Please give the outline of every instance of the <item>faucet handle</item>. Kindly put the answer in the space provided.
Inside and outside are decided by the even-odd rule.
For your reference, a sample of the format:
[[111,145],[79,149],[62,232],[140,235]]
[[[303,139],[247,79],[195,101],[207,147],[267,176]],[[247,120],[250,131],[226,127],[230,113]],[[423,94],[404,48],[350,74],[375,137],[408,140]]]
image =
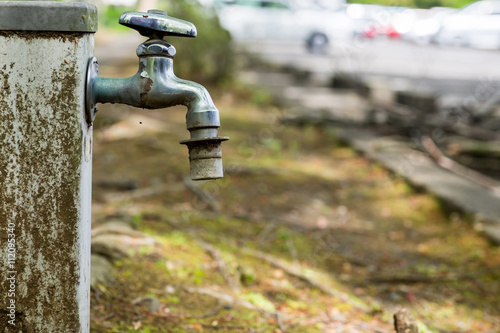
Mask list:
[[148,13],[128,11],[122,14],[118,23],[136,30],[143,36],[149,37],[151,39],[162,39],[166,36],[196,37],[197,33],[196,27],[193,23],[183,20],[168,16],[166,12],[158,10],[148,10]]

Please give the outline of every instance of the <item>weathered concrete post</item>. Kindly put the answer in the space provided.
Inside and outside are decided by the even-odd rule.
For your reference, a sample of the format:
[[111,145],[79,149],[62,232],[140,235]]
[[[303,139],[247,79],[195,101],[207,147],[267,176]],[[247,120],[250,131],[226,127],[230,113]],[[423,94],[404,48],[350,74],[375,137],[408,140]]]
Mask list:
[[93,34],[97,28],[96,7],[87,4],[44,1],[0,1],[0,332],[56,332],[89,332],[91,172],[92,128],[85,117],[85,87],[88,60],[93,56]]

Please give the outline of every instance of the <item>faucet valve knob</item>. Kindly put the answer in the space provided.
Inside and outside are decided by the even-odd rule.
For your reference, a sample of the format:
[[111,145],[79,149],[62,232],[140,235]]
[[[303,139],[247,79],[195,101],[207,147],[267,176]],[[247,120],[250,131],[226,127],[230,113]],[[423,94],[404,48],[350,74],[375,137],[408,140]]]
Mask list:
[[167,36],[192,37],[196,37],[197,33],[196,27],[193,23],[183,20],[168,16],[166,12],[155,10],[149,10],[147,13],[130,11],[123,13],[119,19],[119,23],[136,30],[143,36],[148,37],[151,39],[163,39]]

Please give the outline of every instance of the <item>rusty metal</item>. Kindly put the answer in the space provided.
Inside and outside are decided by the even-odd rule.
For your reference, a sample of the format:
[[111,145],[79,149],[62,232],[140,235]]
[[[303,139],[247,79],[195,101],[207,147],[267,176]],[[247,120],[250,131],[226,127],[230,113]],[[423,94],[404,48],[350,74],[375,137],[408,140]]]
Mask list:
[[90,284],[92,137],[93,129],[85,118],[84,96],[87,61],[94,51],[94,32],[97,26],[97,8],[89,4],[47,1],[0,2],[0,231],[0,257],[3,261],[0,265],[0,332],[89,332]]

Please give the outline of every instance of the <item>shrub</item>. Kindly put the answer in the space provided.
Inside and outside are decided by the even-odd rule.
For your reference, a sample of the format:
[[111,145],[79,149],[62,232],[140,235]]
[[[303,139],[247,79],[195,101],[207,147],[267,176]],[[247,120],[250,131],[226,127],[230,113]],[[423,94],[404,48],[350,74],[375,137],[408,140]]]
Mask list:
[[[176,48],[177,54],[174,62],[175,72],[177,76],[205,84],[229,85],[232,81],[234,66],[234,52],[232,51],[230,35],[220,25],[217,17],[212,9],[205,7],[195,1],[185,0],[158,0],[156,8],[167,12],[170,16],[178,18],[194,23],[199,35],[195,38],[168,37],[165,39]],[[104,6],[100,7],[100,24],[105,27],[121,31],[125,29],[118,24],[119,15],[126,11],[137,10],[137,6],[133,7],[117,6]]]

